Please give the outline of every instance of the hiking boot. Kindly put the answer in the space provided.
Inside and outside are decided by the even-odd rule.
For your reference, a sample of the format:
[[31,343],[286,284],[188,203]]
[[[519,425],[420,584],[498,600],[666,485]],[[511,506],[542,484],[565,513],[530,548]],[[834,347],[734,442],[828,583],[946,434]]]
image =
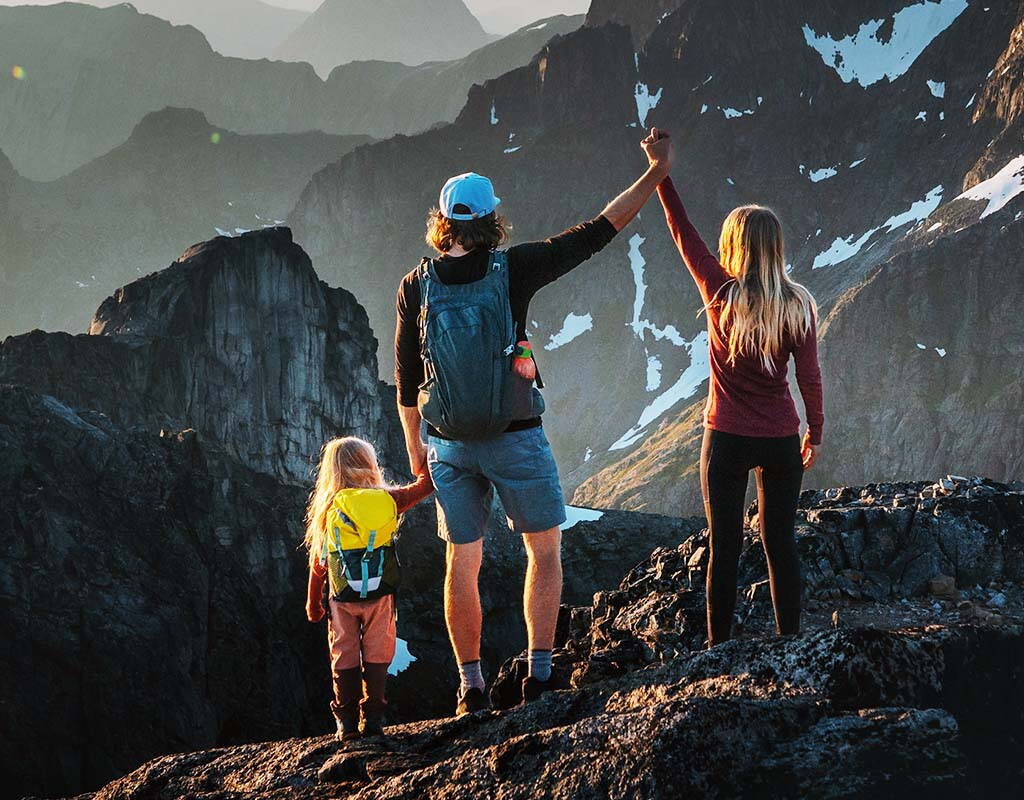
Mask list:
[[481,689],[473,687],[460,694],[455,712],[455,716],[460,716],[490,709],[490,704],[485,694]]
[[354,720],[348,719],[344,720],[340,718],[336,718],[336,738],[342,742],[347,742],[357,740],[361,737],[358,725],[358,717]]
[[368,714],[363,719],[360,730],[364,737],[369,737],[384,736],[383,716],[379,714]]
[[533,701],[539,698],[543,694],[556,688],[551,680],[545,681],[541,681],[531,676],[523,679],[521,692],[522,694],[522,703],[525,704]]

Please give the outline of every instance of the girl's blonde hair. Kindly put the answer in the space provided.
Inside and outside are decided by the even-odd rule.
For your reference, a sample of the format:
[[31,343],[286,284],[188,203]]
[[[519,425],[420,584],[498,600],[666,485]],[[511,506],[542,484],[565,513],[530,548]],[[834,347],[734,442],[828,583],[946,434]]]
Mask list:
[[806,288],[790,279],[786,271],[782,226],[774,212],[765,207],[750,205],[734,209],[723,223],[719,246],[721,264],[733,279],[722,288],[724,306],[720,318],[721,330],[728,335],[729,363],[733,364],[741,354],[759,358],[766,372],[775,373],[775,358],[782,354],[787,339],[798,342],[810,332],[817,313],[816,301]]
[[311,491],[306,514],[305,545],[309,552],[311,562],[320,558],[325,540],[328,512],[338,491],[349,488],[388,488],[380,468],[375,450],[370,443],[356,437],[335,438],[324,445],[319,463],[315,488]]

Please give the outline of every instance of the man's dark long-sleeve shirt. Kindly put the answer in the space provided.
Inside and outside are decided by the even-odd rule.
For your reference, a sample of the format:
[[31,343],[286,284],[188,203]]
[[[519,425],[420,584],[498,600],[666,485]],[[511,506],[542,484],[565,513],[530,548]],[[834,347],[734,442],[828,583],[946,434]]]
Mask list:
[[[581,224],[547,240],[514,246],[508,250],[510,303],[519,341],[528,339],[526,328],[529,304],[536,292],[548,284],[567,274],[609,244],[618,231],[603,215],[591,221]],[[418,321],[421,303],[421,292],[416,268],[405,276],[398,291],[395,348],[396,380],[400,405],[407,407],[416,407],[419,388],[424,379],[424,367],[421,356]],[[466,284],[483,278],[489,263],[489,252],[478,250],[456,258],[445,256],[435,261],[438,278],[445,284]]]

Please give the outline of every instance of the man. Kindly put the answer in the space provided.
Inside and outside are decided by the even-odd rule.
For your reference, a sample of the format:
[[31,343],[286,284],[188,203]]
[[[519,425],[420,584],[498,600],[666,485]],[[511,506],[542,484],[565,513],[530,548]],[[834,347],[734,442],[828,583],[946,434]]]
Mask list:
[[[404,278],[397,296],[396,373],[399,406],[411,468],[416,472],[427,461],[437,494],[439,534],[447,543],[447,570],[444,588],[446,621],[461,676],[456,715],[486,709],[485,683],[480,668],[481,611],[478,584],[483,538],[496,489],[513,530],[523,536],[528,558],[524,601],[529,647],[529,675],[522,684],[523,700],[529,702],[549,688],[552,650],[562,588],[560,525],[566,520],[557,467],[541,423],[543,404],[533,382],[513,377],[512,357],[529,358],[529,351],[515,346],[527,341],[528,306],[535,293],[599,252],[636,216],[670,170],[674,154],[671,140],[654,129],[642,143],[650,164],[645,173],[595,218],[545,241],[518,245],[501,254],[496,249],[508,239],[506,221],[495,212],[499,203],[489,180],[472,172],[448,180],[428,221],[427,240],[441,256],[424,262]],[[420,431],[425,418],[428,423],[426,444]],[[506,314],[508,331],[499,317]]]

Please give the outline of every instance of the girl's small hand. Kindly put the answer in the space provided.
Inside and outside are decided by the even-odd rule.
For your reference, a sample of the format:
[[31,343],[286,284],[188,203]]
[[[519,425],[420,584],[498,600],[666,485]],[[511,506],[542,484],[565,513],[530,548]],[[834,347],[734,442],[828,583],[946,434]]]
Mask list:
[[806,471],[812,467],[816,460],[820,446],[811,443],[809,430],[804,436],[802,443],[801,455],[804,469]]
[[306,608],[307,618],[311,623],[317,623],[324,619],[325,612],[322,606],[319,603],[314,606],[308,603]]

